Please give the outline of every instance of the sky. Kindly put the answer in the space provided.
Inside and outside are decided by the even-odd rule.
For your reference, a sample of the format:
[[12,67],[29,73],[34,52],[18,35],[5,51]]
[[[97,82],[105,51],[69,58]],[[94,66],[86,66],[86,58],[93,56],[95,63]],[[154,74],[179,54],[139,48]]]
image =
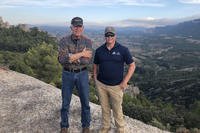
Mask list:
[[38,24],[61,25],[69,25],[72,18],[76,16],[82,17],[85,23],[89,25],[105,25],[128,26],[133,25],[151,27],[151,26],[174,23],[178,21],[183,20],[189,18],[200,18],[200,0],[0,0],[0,15],[3,19],[3,20],[15,25],[20,23],[31,24]]

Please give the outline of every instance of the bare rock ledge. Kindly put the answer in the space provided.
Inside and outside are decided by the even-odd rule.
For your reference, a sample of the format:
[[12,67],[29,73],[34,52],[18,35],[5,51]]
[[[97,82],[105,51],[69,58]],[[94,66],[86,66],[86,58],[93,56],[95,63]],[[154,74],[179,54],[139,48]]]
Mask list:
[[[9,70],[7,70],[0,68],[0,133],[60,133],[60,118],[61,96],[61,91],[57,88],[32,77]],[[125,116],[127,133],[167,133],[167,131],[163,131],[155,127],[145,124],[142,122]],[[81,129],[80,110],[80,104],[78,96],[73,96],[71,103],[70,114],[70,129],[71,133],[80,133]],[[101,110],[100,106],[92,103],[90,103],[92,116],[91,127],[93,133],[97,133],[101,123]],[[110,133],[115,133],[115,128],[112,123],[112,128]]]

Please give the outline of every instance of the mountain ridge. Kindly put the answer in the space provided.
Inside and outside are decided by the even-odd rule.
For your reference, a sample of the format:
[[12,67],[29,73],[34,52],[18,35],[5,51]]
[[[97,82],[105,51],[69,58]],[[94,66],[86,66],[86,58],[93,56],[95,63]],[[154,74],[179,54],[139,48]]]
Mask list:
[[199,19],[189,20],[191,21],[186,21],[179,23],[175,25],[170,25],[162,27],[158,27],[150,29],[149,31],[150,31],[157,34],[165,34],[175,36],[182,36],[195,38],[200,39],[200,17]]

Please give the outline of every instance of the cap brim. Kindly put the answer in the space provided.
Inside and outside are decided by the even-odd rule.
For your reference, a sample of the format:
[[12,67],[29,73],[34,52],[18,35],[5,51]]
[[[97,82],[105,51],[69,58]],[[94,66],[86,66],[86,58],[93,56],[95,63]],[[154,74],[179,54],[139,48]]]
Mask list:
[[75,26],[83,26],[83,24],[81,23],[76,23],[71,25]]

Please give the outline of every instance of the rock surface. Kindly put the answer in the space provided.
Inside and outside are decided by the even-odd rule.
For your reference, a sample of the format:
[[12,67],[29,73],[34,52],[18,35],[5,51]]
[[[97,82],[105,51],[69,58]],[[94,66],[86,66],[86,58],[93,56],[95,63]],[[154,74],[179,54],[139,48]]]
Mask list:
[[[22,74],[8,70],[2,69],[0,67],[0,133],[59,133],[60,129],[59,122],[60,124],[60,118],[61,96],[61,91],[53,86],[45,83],[32,77]],[[157,128],[143,123],[137,120],[125,116],[127,133],[164,133],[167,131],[163,131]],[[80,104],[78,96],[73,96],[71,103],[70,114],[70,129],[71,133],[80,133],[81,129],[80,110]],[[92,133],[96,133],[100,127],[101,121],[101,110],[100,106],[92,103],[90,103],[91,108],[92,118],[91,125]],[[112,123],[112,128],[110,133],[115,133],[115,128]]]

